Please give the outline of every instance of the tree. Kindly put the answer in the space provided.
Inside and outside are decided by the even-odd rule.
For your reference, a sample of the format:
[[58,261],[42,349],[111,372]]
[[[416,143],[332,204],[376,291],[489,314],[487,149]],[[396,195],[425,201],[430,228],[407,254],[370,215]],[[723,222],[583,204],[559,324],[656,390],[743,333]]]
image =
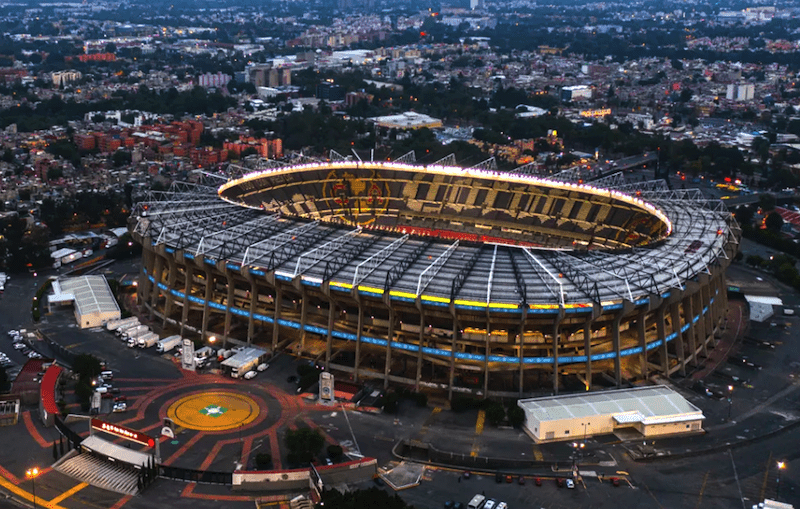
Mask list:
[[763,212],[771,211],[775,208],[776,200],[774,196],[770,194],[759,194],[759,205]]
[[497,402],[493,402],[489,404],[485,410],[485,416],[487,421],[494,425],[498,425],[504,420],[506,415],[505,410],[502,404]]
[[286,445],[289,450],[289,463],[308,463],[313,460],[324,444],[324,439],[318,431],[307,427],[303,427],[295,430],[288,430],[286,434],[285,441]]
[[267,469],[270,465],[272,461],[272,456],[268,453],[258,453],[255,458],[256,468],[260,470]]
[[78,374],[79,378],[90,379],[99,375],[102,370],[101,362],[98,358],[90,354],[80,354],[75,357],[72,367],[74,373]]
[[765,221],[765,225],[768,231],[779,232],[784,222],[782,217],[776,212],[772,212],[766,217]]
[[325,509],[344,509],[367,508],[396,509],[414,509],[414,507],[407,504],[396,494],[391,494],[384,490],[374,487],[365,490],[353,491],[343,494],[337,490],[328,490],[323,493],[322,499]]
[[337,445],[329,445],[327,448],[327,454],[331,459],[335,461],[340,458],[343,454],[343,450],[341,446]]
[[509,407],[507,412],[508,416],[508,420],[510,424],[516,428],[520,427],[524,424],[525,420],[525,413],[523,409],[516,405],[512,405],[514,406]]

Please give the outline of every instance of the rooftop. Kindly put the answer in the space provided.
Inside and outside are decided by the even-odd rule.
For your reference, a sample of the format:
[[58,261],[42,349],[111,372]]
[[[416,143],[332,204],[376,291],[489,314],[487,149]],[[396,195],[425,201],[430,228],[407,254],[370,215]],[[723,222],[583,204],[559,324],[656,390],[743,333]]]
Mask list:
[[96,275],[88,275],[71,278],[61,278],[53,282],[53,294],[47,298],[53,301],[63,301],[65,296],[72,295],[79,314],[84,315],[98,312],[102,313],[119,312],[119,307],[104,276]]
[[642,422],[646,424],[673,422],[683,420],[695,420],[703,417],[701,410],[668,387],[660,385],[582,394],[525,399],[519,401],[518,405],[541,422],[605,415],[612,415],[619,422]]

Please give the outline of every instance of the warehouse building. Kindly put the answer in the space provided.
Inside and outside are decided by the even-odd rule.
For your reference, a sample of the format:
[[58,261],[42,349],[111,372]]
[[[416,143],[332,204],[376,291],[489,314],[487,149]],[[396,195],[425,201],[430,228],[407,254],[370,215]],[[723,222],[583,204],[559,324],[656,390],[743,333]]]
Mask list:
[[665,386],[650,386],[627,389],[562,396],[525,399],[518,401],[518,406],[525,411],[526,419],[524,429],[537,443],[568,440],[581,440],[588,436],[614,433],[618,430],[625,429],[638,431],[644,437],[701,432],[704,418],[702,411],[670,388]]
[[88,328],[100,326],[111,320],[117,320],[121,316],[119,307],[104,276],[100,275],[89,275],[80,277],[62,278],[53,281],[52,285],[53,293],[48,296],[48,306],[57,305],[67,305],[74,302],[74,312],[79,328]]

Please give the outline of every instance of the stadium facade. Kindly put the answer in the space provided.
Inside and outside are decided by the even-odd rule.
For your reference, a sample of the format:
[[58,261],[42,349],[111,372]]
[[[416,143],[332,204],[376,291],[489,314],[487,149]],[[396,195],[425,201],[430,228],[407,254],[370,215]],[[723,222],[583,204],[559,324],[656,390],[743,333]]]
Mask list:
[[707,199],[697,190],[669,190],[663,181],[628,183],[619,174],[582,185],[569,171],[549,178],[440,164],[425,166],[394,162],[338,161],[269,168],[225,177],[221,185],[181,184],[164,193],[154,193],[134,207],[128,228],[144,248],[138,298],[156,317],[180,327],[182,335],[214,336],[313,357],[330,369],[351,374],[354,380],[376,379],[444,390],[487,395],[523,395],[563,389],[626,384],[656,374],[684,373],[712,348],[726,312],[725,269],[737,253],[740,230],[721,202]]

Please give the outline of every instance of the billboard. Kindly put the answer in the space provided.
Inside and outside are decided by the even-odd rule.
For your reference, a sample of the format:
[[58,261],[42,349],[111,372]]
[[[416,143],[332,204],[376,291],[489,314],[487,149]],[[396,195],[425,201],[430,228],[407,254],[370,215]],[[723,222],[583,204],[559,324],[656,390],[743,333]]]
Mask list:
[[322,404],[334,404],[334,376],[328,372],[321,372],[319,379],[319,399]]
[[110,423],[97,419],[92,418],[91,421],[91,428],[97,430],[150,447],[155,446],[155,440],[151,437],[140,432],[117,424]]

